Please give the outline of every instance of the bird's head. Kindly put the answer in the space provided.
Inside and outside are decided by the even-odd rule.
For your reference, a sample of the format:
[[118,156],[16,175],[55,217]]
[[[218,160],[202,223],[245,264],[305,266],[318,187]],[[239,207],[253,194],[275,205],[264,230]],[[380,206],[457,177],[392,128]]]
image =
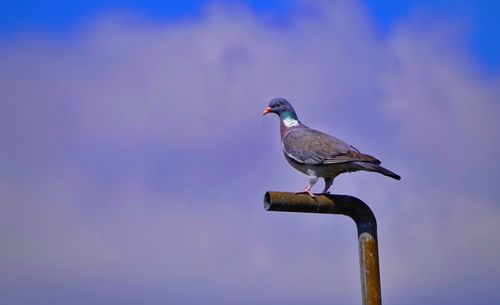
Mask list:
[[263,113],[263,115],[265,115],[269,113],[274,113],[281,117],[285,116],[284,115],[296,117],[296,115],[294,110],[292,106],[286,99],[282,98],[273,98],[269,103],[268,107],[266,107]]

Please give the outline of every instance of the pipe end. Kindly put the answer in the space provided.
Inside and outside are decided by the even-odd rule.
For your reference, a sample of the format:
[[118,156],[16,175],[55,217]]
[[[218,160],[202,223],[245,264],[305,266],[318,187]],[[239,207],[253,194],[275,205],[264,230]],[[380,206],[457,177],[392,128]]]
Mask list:
[[270,193],[268,192],[266,192],[264,196],[264,202],[263,200],[264,205],[264,209],[269,212],[271,205],[270,201],[271,203]]

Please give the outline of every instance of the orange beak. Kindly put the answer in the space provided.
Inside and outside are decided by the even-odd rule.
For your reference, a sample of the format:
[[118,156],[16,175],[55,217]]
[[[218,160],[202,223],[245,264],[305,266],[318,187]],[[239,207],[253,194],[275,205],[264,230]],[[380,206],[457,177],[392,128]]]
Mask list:
[[272,112],[272,109],[270,107],[266,107],[263,113],[262,114],[262,115],[266,115],[268,113]]

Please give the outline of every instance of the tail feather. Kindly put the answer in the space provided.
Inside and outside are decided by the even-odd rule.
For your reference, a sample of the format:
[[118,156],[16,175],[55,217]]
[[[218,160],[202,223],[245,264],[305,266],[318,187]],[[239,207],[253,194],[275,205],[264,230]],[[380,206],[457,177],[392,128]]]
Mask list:
[[381,161],[370,155],[366,154],[362,154],[363,158],[362,160],[366,162],[372,163],[378,165],[382,164],[381,163]]
[[399,180],[401,179],[401,177],[395,173],[377,164],[365,162],[353,162],[357,165],[361,167],[365,170],[370,171],[377,172],[386,176],[390,177],[394,179]]

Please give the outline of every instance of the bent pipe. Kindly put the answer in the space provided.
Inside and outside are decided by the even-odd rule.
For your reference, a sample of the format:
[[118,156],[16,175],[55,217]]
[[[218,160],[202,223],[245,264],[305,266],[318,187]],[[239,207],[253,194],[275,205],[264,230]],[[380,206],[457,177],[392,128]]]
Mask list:
[[266,192],[264,199],[264,208],[268,211],[295,212],[331,214],[338,214],[345,215],[353,219],[357,227],[359,251],[360,272],[361,278],[362,305],[381,305],[381,296],[380,277],[378,255],[377,228],[376,219],[369,206],[359,199],[355,197],[344,195],[316,195],[314,198],[307,194],[299,194],[284,192]]

